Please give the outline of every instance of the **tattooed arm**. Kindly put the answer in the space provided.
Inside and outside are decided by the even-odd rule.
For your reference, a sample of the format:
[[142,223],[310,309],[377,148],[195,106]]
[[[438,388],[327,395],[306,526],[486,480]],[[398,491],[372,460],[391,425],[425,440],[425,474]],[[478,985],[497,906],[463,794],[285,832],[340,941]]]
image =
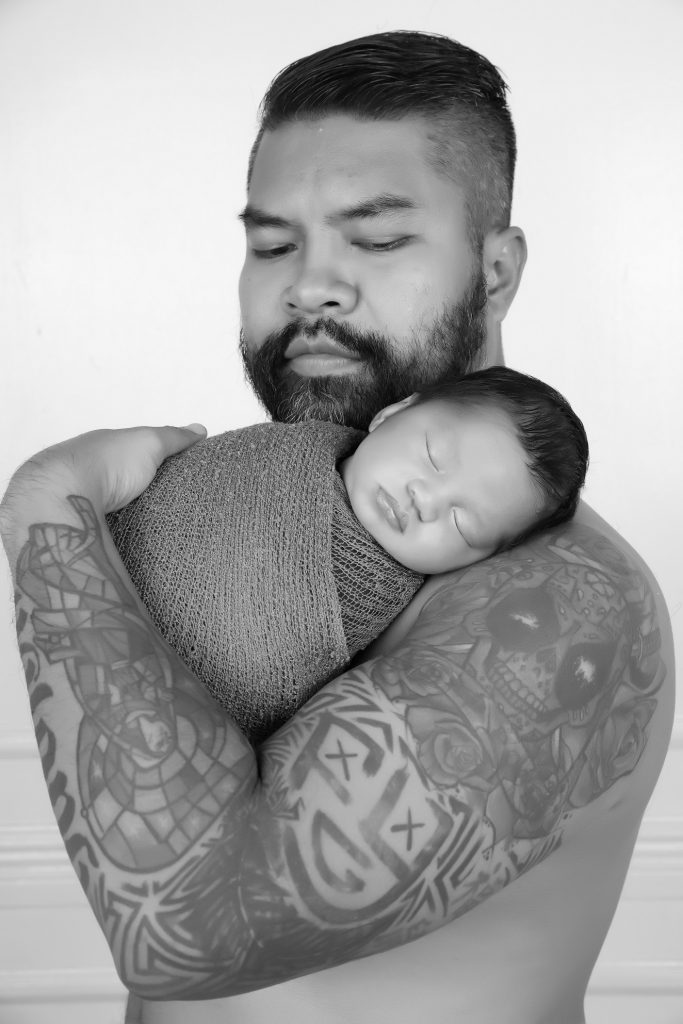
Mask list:
[[258,988],[396,946],[442,926],[472,908],[551,853],[560,844],[569,819],[636,768],[645,748],[663,672],[651,594],[641,576],[591,530],[577,527],[540,538],[515,552],[443,578],[395,652],[358,666],[326,687],[256,753],[156,632],[136,595],[94,503],[54,477],[16,489],[3,514],[3,535],[15,574],[18,634],[45,777],[65,845],[127,987],[148,999],[213,998]]

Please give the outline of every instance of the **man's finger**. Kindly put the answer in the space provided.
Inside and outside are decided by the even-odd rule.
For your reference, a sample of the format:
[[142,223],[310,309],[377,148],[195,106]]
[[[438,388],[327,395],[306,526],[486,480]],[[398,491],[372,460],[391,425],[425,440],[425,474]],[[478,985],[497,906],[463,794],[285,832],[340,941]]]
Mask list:
[[166,458],[185,449],[206,436],[207,430],[202,424],[194,423],[189,425],[181,427],[167,426],[158,428],[158,433],[161,438],[163,450],[163,457]]

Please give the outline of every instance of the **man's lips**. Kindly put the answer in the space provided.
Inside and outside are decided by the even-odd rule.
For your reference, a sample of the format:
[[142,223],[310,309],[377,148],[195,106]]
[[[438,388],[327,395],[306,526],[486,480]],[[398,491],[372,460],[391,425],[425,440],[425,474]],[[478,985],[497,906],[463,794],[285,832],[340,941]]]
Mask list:
[[323,336],[308,338],[299,336],[292,341],[284,354],[290,370],[303,377],[333,376],[356,372],[362,363],[359,357],[345,349],[333,340]]
[[320,336],[313,338],[297,336],[289,345],[285,352],[285,359],[293,359],[299,356],[314,355],[325,355],[344,358],[358,361],[359,357],[328,337]]
[[380,485],[377,495],[377,503],[385,518],[389,524],[400,533],[404,533],[408,524],[408,515],[401,507],[393,496],[388,493]]

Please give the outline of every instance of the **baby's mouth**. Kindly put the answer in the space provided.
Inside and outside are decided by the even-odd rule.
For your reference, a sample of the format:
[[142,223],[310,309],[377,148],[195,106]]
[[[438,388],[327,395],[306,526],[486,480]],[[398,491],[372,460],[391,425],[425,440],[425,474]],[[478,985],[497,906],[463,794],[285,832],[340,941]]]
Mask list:
[[377,495],[377,503],[389,525],[400,533],[404,533],[408,523],[408,517],[406,513],[394,498],[380,486]]

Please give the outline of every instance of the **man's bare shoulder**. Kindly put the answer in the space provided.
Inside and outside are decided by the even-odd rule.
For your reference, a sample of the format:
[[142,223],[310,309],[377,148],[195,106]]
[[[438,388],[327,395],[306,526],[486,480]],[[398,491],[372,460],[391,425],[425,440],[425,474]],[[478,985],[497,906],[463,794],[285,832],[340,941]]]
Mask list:
[[653,788],[668,744],[673,714],[674,672],[671,626],[663,597],[655,579],[641,557],[608,524],[584,506],[578,518],[553,531],[539,534],[520,547],[463,570],[428,579],[413,603],[404,622],[371,652],[381,656],[374,668],[375,675],[393,675],[405,689],[430,690],[453,686],[461,696],[464,682],[492,701],[520,738],[538,754],[551,740],[558,748],[551,757],[559,756],[572,736],[572,770],[566,781],[573,793],[568,803],[575,808],[592,801],[616,781],[634,770],[649,747],[641,773],[645,800]]

